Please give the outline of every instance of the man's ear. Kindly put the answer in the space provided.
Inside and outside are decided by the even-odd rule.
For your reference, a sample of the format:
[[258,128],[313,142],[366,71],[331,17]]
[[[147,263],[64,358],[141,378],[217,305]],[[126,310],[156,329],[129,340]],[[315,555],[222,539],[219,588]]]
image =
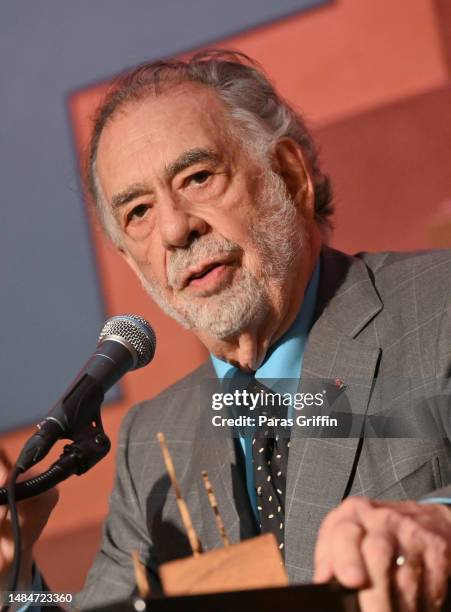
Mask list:
[[282,177],[293,200],[305,218],[313,220],[315,216],[314,203],[315,205],[314,188],[309,165],[300,146],[292,138],[285,137],[277,142],[273,150],[274,171]]

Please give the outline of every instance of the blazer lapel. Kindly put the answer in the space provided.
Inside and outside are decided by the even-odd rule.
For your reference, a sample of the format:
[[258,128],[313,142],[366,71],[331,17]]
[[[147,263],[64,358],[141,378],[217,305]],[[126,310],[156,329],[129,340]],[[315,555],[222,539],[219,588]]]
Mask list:
[[326,513],[341,502],[352,477],[363,419],[367,409],[380,355],[380,349],[376,346],[370,346],[357,339],[359,332],[381,310],[382,305],[370,279],[365,264],[358,259],[349,257],[326,247],[321,254],[321,273],[316,312],[316,321],[312,327],[304,356],[300,391],[305,392],[313,387],[318,391],[321,380],[344,387],[333,405],[333,411],[342,412],[340,406],[346,405],[354,427],[347,438],[325,437],[315,438],[306,436],[300,427],[294,425],[290,444],[287,479],[285,541],[286,566],[291,579],[304,581],[311,579],[312,557],[318,528]]

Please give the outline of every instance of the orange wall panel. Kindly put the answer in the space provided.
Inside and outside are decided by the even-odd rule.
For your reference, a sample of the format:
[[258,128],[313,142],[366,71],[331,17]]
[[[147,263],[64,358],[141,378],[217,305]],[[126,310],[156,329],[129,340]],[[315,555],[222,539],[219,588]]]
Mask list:
[[448,79],[447,65],[442,46],[434,4],[431,0],[410,0],[406,2],[395,2],[391,0],[336,0],[332,4],[220,42],[223,47],[231,46],[250,55],[261,63],[285,97],[300,109],[316,124],[323,125],[353,114],[443,85]]
[[386,250],[407,250],[451,246],[451,234],[444,228],[445,212],[441,212],[444,202],[451,197],[451,176],[449,170],[451,166],[451,84],[449,86],[408,99],[389,106],[376,109],[319,130],[317,137],[322,146],[324,165],[332,176],[335,192],[336,212],[334,220],[336,229],[332,237],[332,245],[350,252]]

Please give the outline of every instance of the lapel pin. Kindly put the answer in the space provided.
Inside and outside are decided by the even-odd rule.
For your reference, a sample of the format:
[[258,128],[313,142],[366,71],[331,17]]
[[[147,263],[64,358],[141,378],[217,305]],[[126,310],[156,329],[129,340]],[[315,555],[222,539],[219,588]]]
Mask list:
[[338,390],[342,390],[345,386],[344,382],[339,378],[336,378],[335,381],[335,385]]

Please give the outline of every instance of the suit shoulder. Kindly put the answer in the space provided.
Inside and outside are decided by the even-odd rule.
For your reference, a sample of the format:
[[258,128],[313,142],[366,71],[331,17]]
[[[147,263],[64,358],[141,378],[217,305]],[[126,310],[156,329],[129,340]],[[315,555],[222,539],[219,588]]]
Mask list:
[[361,253],[355,255],[363,260],[374,279],[375,286],[380,290],[381,294],[395,294],[402,289],[406,290],[414,285],[420,291],[430,291],[435,299],[449,295],[451,280],[451,249],[403,252]]
[[178,380],[153,398],[139,403],[132,408],[124,418],[122,427],[123,435],[135,439],[140,438],[144,435],[148,437],[154,435],[159,431],[167,432],[172,431],[189,433],[198,423],[200,400],[200,389],[202,381],[215,375],[209,360],[192,372]]
[[213,367],[211,362],[209,359],[194,370],[176,381],[153,398],[144,402],[145,405],[148,402],[156,403],[158,402],[165,401],[169,396],[173,395],[189,393],[193,388],[197,388],[204,380],[215,376]]

